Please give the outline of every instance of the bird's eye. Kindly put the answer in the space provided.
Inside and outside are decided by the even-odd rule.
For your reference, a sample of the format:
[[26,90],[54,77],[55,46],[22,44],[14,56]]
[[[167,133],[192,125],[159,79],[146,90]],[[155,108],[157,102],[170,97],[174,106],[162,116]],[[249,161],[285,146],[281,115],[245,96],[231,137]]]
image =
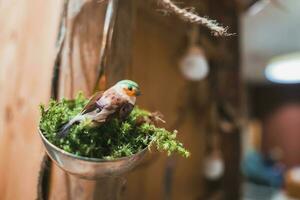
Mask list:
[[132,86],[128,86],[128,90],[132,91],[133,87],[132,89]]

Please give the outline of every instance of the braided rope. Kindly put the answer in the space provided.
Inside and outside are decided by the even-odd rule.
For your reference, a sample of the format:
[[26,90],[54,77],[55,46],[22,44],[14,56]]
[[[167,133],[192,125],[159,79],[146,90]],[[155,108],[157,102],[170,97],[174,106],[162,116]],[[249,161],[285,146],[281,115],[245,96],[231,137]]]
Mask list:
[[197,14],[193,12],[188,10],[189,9],[180,8],[176,5],[170,0],[159,0],[159,4],[166,10],[175,14],[185,21],[190,22],[188,23],[200,24],[209,28],[214,36],[228,36],[233,35],[227,32],[228,28],[220,25],[214,20],[212,20],[206,17],[202,17]]

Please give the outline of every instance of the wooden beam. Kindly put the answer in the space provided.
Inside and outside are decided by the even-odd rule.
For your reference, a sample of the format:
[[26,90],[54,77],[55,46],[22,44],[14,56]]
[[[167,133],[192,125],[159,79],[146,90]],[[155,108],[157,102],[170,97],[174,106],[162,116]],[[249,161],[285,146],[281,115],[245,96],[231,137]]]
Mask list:
[[[66,23],[66,36],[61,55],[59,70],[59,98],[65,97],[69,98],[73,98],[79,91],[83,91],[86,96],[91,96],[99,83],[98,80],[99,67],[104,67],[104,73],[109,86],[121,79],[125,78],[127,70],[131,63],[131,49],[132,41],[131,34],[133,22],[134,10],[134,5],[133,0],[122,1],[118,1],[114,31],[112,39],[112,46],[108,45],[107,52],[106,51],[103,63],[100,59],[100,53],[103,40],[106,36],[103,32],[107,5],[107,1],[87,0],[69,0]],[[52,169],[50,193],[50,199],[60,200],[69,199],[78,199],[82,200],[99,199],[100,195],[104,199],[110,199],[110,196],[105,197],[105,194],[115,194],[117,185],[122,181],[113,182],[110,180],[103,181],[103,180],[96,181],[84,180],[67,174],[53,164]],[[113,192],[106,191],[113,190]]]
[[119,0],[115,26],[112,40],[112,44],[107,69],[107,75],[108,85],[112,85],[116,82],[120,80],[125,78],[129,78],[132,64],[132,57],[133,37],[132,37],[134,29],[135,23],[136,9],[135,0]]
[[[237,1],[227,0],[220,1],[218,0],[208,0],[209,10],[208,15],[229,27],[229,32],[237,34],[230,37],[217,39],[211,38],[211,40],[216,52],[220,52],[219,56],[211,60],[211,68],[213,69],[211,73],[215,75],[215,79],[212,80],[211,84],[216,85],[216,93],[214,98],[218,100],[218,104],[224,112],[219,112],[219,116],[223,123],[223,119],[230,124],[233,128],[227,130],[221,129],[221,146],[225,167],[225,171],[223,179],[223,183],[224,199],[240,199],[240,160],[241,153],[240,140],[240,131],[237,124],[240,111],[240,97],[241,85],[240,74],[239,33],[239,9]],[[234,116],[229,112],[228,107],[233,109]]]
[[50,86],[55,53],[55,43],[59,21],[59,17],[61,13],[62,1],[58,0],[49,1],[31,0],[23,1],[11,0],[11,1],[0,1],[0,24],[1,28],[0,41],[0,97],[1,95],[0,117],[0,199],[5,200],[37,199],[37,194],[38,174],[44,152],[37,131],[39,116],[39,104],[48,102],[50,95]]

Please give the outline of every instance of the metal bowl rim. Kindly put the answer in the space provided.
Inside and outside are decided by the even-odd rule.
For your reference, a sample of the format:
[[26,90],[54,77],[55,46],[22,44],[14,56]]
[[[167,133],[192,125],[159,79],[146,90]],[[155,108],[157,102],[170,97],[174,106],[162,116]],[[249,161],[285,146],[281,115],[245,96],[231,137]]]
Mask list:
[[[82,156],[78,156],[74,154],[68,152],[56,146],[47,140],[47,139],[42,132],[40,128],[38,128],[39,135],[40,135],[43,141],[44,141],[50,146],[57,151],[69,157],[80,160],[85,161],[97,163],[110,162],[117,162],[127,160],[134,157],[139,154],[145,153],[149,146],[146,147],[140,151],[130,156],[123,157],[110,160],[106,159],[92,158]],[[48,152],[46,148],[47,154]]]

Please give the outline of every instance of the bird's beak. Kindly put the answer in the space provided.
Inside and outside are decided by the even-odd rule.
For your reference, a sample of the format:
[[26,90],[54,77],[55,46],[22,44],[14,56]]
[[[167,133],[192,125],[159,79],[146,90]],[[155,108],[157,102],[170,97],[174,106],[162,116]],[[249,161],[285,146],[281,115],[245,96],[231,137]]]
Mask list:
[[135,94],[136,96],[140,96],[141,95],[141,91],[139,90],[137,90]]

